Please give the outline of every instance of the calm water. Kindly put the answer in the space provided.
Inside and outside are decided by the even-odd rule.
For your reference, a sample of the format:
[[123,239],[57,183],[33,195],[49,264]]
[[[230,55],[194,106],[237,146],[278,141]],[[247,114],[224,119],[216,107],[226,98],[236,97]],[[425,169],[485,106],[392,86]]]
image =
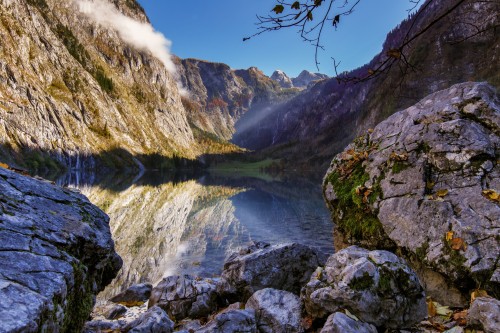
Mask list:
[[215,276],[221,272],[225,258],[240,247],[254,241],[264,241],[272,243],[297,242],[309,245],[329,253],[333,253],[332,223],[322,198],[320,184],[303,179],[276,180],[253,178],[240,178],[236,175],[227,176],[172,174],[153,173],[140,176],[119,177],[115,175],[67,175],[58,180],[59,184],[72,186],[77,188],[110,216],[110,225],[117,251],[123,259],[124,266],[114,281],[100,296],[107,298],[135,283],[144,282],[156,283],[165,276],[186,273],[206,277]]

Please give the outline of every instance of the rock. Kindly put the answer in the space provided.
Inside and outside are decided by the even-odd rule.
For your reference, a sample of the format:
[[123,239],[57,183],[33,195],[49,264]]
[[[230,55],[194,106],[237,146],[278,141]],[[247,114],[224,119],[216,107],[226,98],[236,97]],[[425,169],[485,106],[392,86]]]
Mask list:
[[219,293],[231,301],[245,301],[256,291],[266,288],[271,288],[293,292],[298,295],[302,286],[308,281],[312,272],[320,265],[324,264],[325,260],[324,255],[309,247],[296,243],[276,245],[272,246],[266,243],[259,242],[232,255],[228,259],[225,263],[223,271],[221,275],[221,282],[218,286]]
[[90,321],[86,322],[83,331],[83,333],[94,333],[113,332],[117,332],[115,331],[121,332],[121,331],[126,324],[126,322],[121,320],[117,321],[116,321],[115,321],[93,320],[95,321]]
[[149,307],[158,306],[167,312],[168,316],[178,321],[187,317],[194,319],[208,316],[216,308],[217,302],[216,285],[214,280],[208,279],[197,279],[189,275],[182,276],[171,276],[164,279],[153,289],[149,302]]
[[427,309],[424,292],[415,273],[404,261],[388,251],[371,251],[355,246],[351,246],[332,255],[328,260],[324,268],[319,267],[313,275],[309,283],[303,288],[301,297],[304,302],[306,312],[313,318],[323,318],[342,309],[347,309],[361,320],[379,327],[394,328],[406,328],[423,320],[427,315]]
[[190,333],[194,332],[203,326],[202,325],[200,321],[201,320],[197,320],[185,319],[177,323],[176,330],[177,333]]
[[169,333],[173,332],[174,328],[174,323],[161,308],[157,306],[154,306],[150,308],[138,318],[126,325],[123,329],[123,331],[131,333]]
[[293,86],[292,80],[287,76],[287,74],[280,70],[275,70],[277,71],[274,71],[271,77],[271,79],[275,81],[283,88],[292,88]]
[[105,318],[109,320],[113,320],[117,319],[121,317],[127,312],[127,308],[125,306],[118,304],[112,307],[104,314]]
[[137,284],[132,286],[123,292],[111,298],[110,301],[116,303],[124,305],[128,307],[140,305],[147,301],[151,295],[152,285],[148,283]]
[[326,322],[323,328],[320,333],[344,333],[348,332],[365,333],[377,333],[377,330],[375,326],[359,321],[357,321],[343,313],[337,312],[328,317]]
[[468,312],[467,318],[467,322],[468,326],[475,328],[484,330],[487,333],[494,333],[499,332],[500,328],[500,301],[496,299],[489,297],[477,297],[473,302]]
[[241,333],[258,333],[255,317],[255,312],[252,310],[229,310],[222,313],[218,315],[211,321],[201,328],[195,331],[198,333],[232,333],[236,332]]
[[[496,264],[500,255],[500,240],[497,236],[500,225],[500,207],[493,193],[500,191],[500,167],[498,160],[500,141],[500,102],[494,88],[484,83],[469,83],[455,85],[427,97],[412,107],[396,113],[378,125],[365,136],[355,141],[333,160],[324,181],[325,195],[337,227],[347,240],[351,239],[369,248],[400,249],[410,259],[441,274],[466,296],[468,291],[479,286],[497,297],[500,284],[500,268]],[[434,299],[446,303],[446,294],[440,296],[428,293]]]
[[105,287],[116,275],[121,266],[121,260],[114,250],[114,244],[109,230],[108,217],[84,196],[71,190],[58,187],[47,182],[23,176],[0,167],[0,262],[9,264],[0,265],[0,332],[15,332],[64,331],[70,327],[76,331],[81,330],[93,307],[95,295]]
[[255,310],[258,330],[262,333],[296,333],[305,331],[301,325],[301,320],[302,308],[300,298],[294,294],[286,291],[267,288],[258,291],[253,294],[246,303],[245,308]]
[[292,79],[292,80],[294,87],[298,87],[305,88],[309,86],[312,82],[329,78],[327,75],[319,73],[313,73],[306,70],[303,70],[297,77]]

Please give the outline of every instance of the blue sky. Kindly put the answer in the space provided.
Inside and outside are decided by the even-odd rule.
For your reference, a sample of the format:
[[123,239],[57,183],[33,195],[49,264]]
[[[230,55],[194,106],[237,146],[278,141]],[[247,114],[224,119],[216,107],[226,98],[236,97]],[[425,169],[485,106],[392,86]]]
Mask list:
[[[217,62],[223,62],[235,69],[246,68],[256,66],[270,76],[275,69],[282,69],[291,77],[296,76],[304,69],[316,72],[314,57],[315,47],[302,41],[295,29],[266,33],[245,42],[241,39],[256,32],[256,14],[267,15],[276,2],[272,0],[183,0],[178,1],[164,0],[138,0],[146,11],[154,27],[172,41],[172,53],[182,58],[197,58]],[[380,52],[386,34],[408,15],[407,11],[411,6],[410,0],[362,0],[353,14],[342,19],[337,31],[330,27],[323,36],[323,44],[327,50],[320,52],[320,72],[330,75],[334,74],[332,56],[340,63],[339,71],[354,69],[368,62],[376,53]]]

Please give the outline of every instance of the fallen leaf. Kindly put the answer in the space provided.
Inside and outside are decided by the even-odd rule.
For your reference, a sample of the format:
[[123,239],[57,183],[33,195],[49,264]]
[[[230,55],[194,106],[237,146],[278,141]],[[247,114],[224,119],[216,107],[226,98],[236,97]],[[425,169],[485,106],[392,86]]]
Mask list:
[[465,252],[466,248],[466,245],[463,239],[458,237],[457,238],[453,238],[450,243],[452,249],[457,251],[463,249]]
[[1,162],[0,162],[0,167],[7,169],[10,167],[6,164]]
[[369,128],[368,130],[368,134],[369,132],[370,134],[374,132],[374,129],[373,128]]
[[304,329],[308,330],[312,327],[313,321],[314,320],[310,317],[306,317],[302,319],[302,325],[304,328]]
[[450,231],[446,233],[446,241],[451,241],[453,238],[454,232],[452,231]]
[[426,184],[426,188],[430,190],[434,188],[433,187],[435,186],[435,183],[430,181],[427,181]]
[[454,313],[453,316],[453,320],[454,320],[461,326],[465,326],[467,323],[466,319],[468,312],[468,311],[466,308],[465,310],[458,312]]
[[428,316],[431,317],[432,317],[436,316],[437,312],[435,304],[430,297],[427,301],[428,312]]
[[471,293],[471,304],[476,298],[481,297],[487,297],[489,296],[487,292],[485,290],[477,289]]
[[352,319],[356,321],[359,321],[359,319],[354,315],[346,309],[345,310],[345,314]]
[[450,310],[449,306],[443,306],[437,303],[435,303],[436,307],[436,314],[441,316],[450,317],[454,311]]
[[438,190],[436,193],[437,196],[439,197],[443,197],[447,195],[449,191],[446,189],[440,189],[442,190]]
[[488,199],[494,202],[500,203],[500,193],[492,189],[482,190],[482,195]]

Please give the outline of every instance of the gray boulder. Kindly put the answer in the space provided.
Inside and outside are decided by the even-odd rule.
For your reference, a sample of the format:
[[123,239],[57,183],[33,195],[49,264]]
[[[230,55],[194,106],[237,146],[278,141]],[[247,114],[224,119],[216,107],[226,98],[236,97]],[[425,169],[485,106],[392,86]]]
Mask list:
[[245,309],[251,309],[255,310],[258,328],[261,333],[297,333],[305,331],[301,325],[301,320],[302,308],[300,298],[295,294],[285,291],[267,288],[256,292],[250,297],[245,306]]
[[349,332],[364,333],[376,333],[378,332],[375,326],[354,319],[341,312],[336,312],[328,317],[326,322],[320,333],[345,333]]
[[95,295],[105,287],[116,275],[122,264],[120,257],[116,254],[108,223],[110,219],[99,209],[90,203],[86,197],[73,191],[53,185],[48,182],[24,176],[0,167],[0,262],[5,264],[0,265],[0,332],[24,332],[81,330],[93,307]]
[[475,328],[484,330],[487,333],[496,333],[500,331],[500,301],[496,299],[489,297],[477,297],[473,302],[468,312],[467,318],[467,322],[468,326]]
[[108,309],[104,315],[105,318],[109,320],[113,320],[117,319],[121,317],[127,312],[127,308],[125,306],[118,304],[116,304]]
[[129,307],[139,305],[146,301],[150,298],[152,289],[152,285],[148,283],[140,283],[142,284],[137,284],[130,287],[126,290],[118,294],[110,299],[110,301],[116,303],[124,305]]
[[157,306],[153,306],[135,320],[127,324],[121,331],[132,333],[169,333],[173,332],[174,328],[174,323],[167,315],[162,309]]
[[[456,84],[448,89],[432,94],[408,109],[395,113],[363,137],[359,138],[334,158],[324,181],[324,194],[339,232],[347,243],[356,243],[369,248],[399,249],[421,265],[430,268],[444,276],[464,293],[479,285],[492,294],[498,293],[500,281],[500,268],[497,264],[500,253],[500,240],[497,236],[500,228],[500,206],[496,194],[500,189],[500,167],[498,160],[500,149],[500,103],[495,89],[485,83],[469,83]],[[446,294],[436,296],[429,290],[431,298],[446,302]]]
[[347,309],[361,320],[379,327],[394,328],[402,328],[409,327],[425,318],[427,314],[425,295],[417,277],[413,270],[401,259],[387,251],[370,251],[355,246],[351,246],[332,255],[328,260],[325,267],[318,268],[302,291],[302,299],[305,305],[306,312],[313,318],[323,318],[342,309]]
[[216,284],[214,280],[208,279],[197,279],[189,275],[182,276],[172,276],[165,278],[153,289],[148,306],[152,307],[156,305],[166,311],[169,317],[177,321],[188,317],[194,319],[207,316],[214,311],[217,305],[217,301]]
[[115,321],[95,320],[86,322],[84,328],[82,332],[85,333],[94,333],[115,332],[121,332],[124,327],[126,326],[126,322],[121,320]]
[[230,311],[225,311],[219,314],[211,321],[201,328],[195,331],[198,333],[236,333],[234,332],[243,333],[258,333],[255,317],[255,312],[252,310],[228,310]]
[[230,256],[225,263],[218,289],[219,293],[230,301],[245,301],[256,291],[266,288],[271,288],[288,291],[298,295],[302,286],[308,281],[312,272],[325,262],[326,256],[307,246],[295,243],[275,245],[259,242]]

